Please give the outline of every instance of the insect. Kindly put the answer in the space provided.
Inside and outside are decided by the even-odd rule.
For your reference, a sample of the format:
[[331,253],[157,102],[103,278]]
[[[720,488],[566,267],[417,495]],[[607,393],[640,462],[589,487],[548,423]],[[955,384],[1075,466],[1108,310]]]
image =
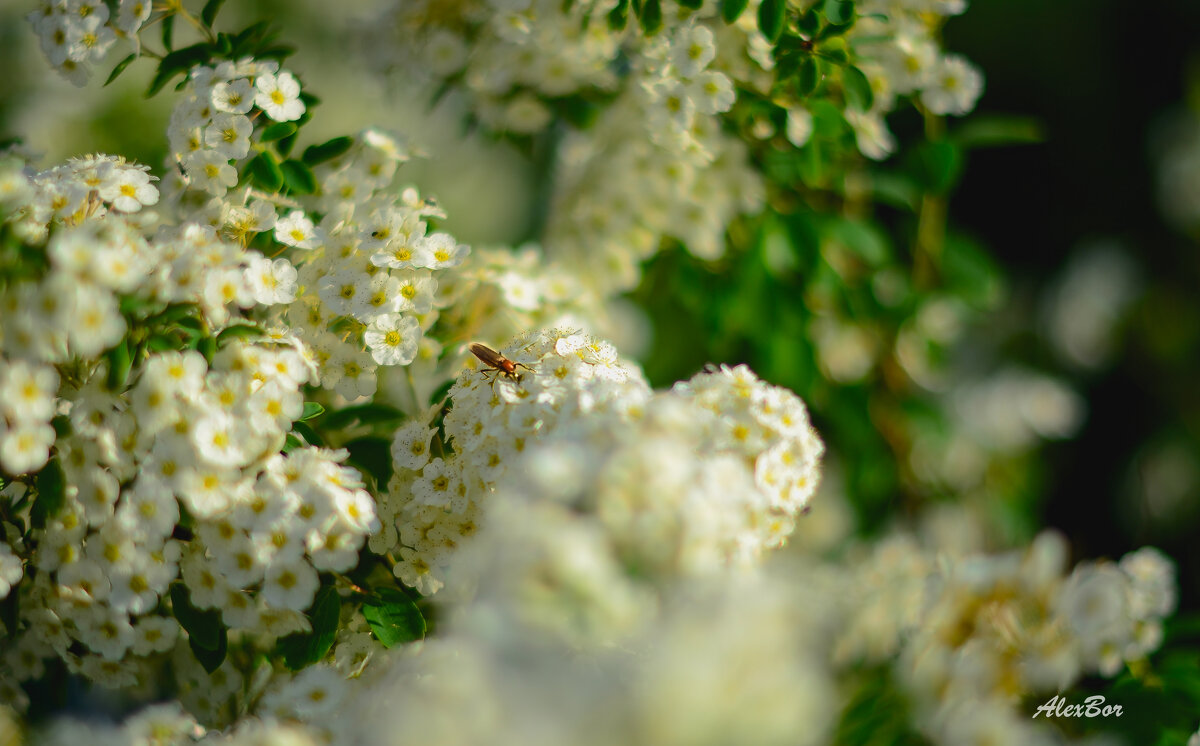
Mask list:
[[493,385],[498,378],[503,377],[518,384],[524,375],[516,371],[519,366],[531,372],[535,372],[530,366],[512,361],[493,349],[480,343],[471,343],[469,347],[470,352],[489,368],[483,371],[485,378],[490,374]]

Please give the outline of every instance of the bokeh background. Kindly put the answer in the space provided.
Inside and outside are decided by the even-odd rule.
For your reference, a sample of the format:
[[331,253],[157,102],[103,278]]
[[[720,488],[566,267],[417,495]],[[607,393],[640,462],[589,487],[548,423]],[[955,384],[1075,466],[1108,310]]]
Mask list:
[[[1086,417],[1074,435],[1039,450],[1029,479],[1020,485],[1029,524],[1055,527],[1067,534],[1078,558],[1114,557],[1143,544],[1157,545],[1180,562],[1183,608],[1200,607],[1200,433],[1200,96],[1200,3],[1172,0],[1144,6],[1111,0],[977,0],[945,29],[947,47],[970,58],[986,72],[987,86],[978,111],[1030,116],[1040,127],[1042,143],[973,151],[948,210],[955,227],[990,251],[1006,289],[1005,299],[968,333],[988,337],[991,353],[976,365],[1054,369],[1087,401]],[[465,129],[453,96],[429,108],[429,93],[369,75],[345,41],[345,29],[372,16],[374,0],[339,3],[333,20],[329,4],[321,1],[232,2],[222,12],[231,24],[265,17],[280,20],[300,52],[289,64],[327,104],[310,128],[318,139],[381,122],[425,152],[405,173],[447,207],[449,229],[472,246],[525,241],[536,221],[537,164],[520,146]],[[171,97],[142,98],[152,68],[136,64],[109,89],[77,89],[48,70],[23,19],[30,3],[2,0],[0,9],[0,137],[19,135],[49,162],[92,151],[118,153],[159,167]],[[810,356],[781,365],[761,353],[798,332],[765,319],[748,325],[725,305],[705,304],[706,288],[724,283],[753,283],[748,273],[725,276],[674,251],[657,258],[633,298],[647,310],[653,332],[638,352],[654,385],[662,386],[690,375],[706,362],[746,362],[772,380],[801,388],[817,374]],[[1115,285],[1124,300],[1103,365],[1051,358],[1048,299],[1072,275],[1084,298],[1092,293],[1103,307]],[[855,446],[816,406],[813,414],[835,451]],[[871,511],[904,512],[903,495],[884,504],[858,503],[860,525],[872,526]],[[901,135],[919,124],[900,117],[892,124]]]

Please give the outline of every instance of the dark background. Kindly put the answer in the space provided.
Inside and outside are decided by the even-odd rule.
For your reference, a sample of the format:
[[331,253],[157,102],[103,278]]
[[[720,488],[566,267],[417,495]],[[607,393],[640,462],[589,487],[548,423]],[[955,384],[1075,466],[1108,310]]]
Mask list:
[[[987,81],[979,112],[1029,114],[1041,121],[1047,140],[1040,145],[975,151],[949,211],[954,221],[980,236],[1017,284],[1044,284],[1082,241],[1102,236],[1118,238],[1143,268],[1146,292],[1126,327],[1124,342],[1112,367],[1095,378],[1078,381],[1089,403],[1088,419],[1076,439],[1048,449],[1049,490],[1044,510],[1045,523],[1066,533],[1080,557],[1117,557],[1141,544],[1157,545],[1180,563],[1184,607],[1200,606],[1200,538],[1195,521],[1161,527],[1129,516],[1123,498],[1140,447],[1163,432],[1174,433],[1195,448],[1200,421],[1196,384],[1200,382],[1200,352],[1196,329],[1200,295],[1197,241],[1168,227],[1158,210],[1151,139],[1167,113],[1182,109],[1200,46],[1200,3],[1190,0],[1144,3],[1091,0],[974,0],[967,13],[946,25],[946,48],[962,53],[985,70]],[[1190,503],[1200,500],[1193,485]]]

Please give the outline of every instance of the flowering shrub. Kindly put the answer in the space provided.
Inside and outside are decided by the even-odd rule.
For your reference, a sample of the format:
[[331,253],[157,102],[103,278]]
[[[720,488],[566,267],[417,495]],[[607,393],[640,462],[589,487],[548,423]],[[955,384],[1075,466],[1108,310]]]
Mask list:
[[[1196,690],[1153,674],[1178,597],[1173,561],[1154,548],[1070,565],[1067,541],[1013,508],[1044,441],[1073,436],[1087,403],[1066,381],[1071,367],[1102,366],[1135,287],[1112,254],[1080,264],[1046,304],[1061,369],[1006,360],[1002,335],[973,335],[1006,300],[1004,277],[985,251],[947,226],[946,202],[971,149],[1037,138],[1023,120],[972,120],[949,128],[944,117],[969,115],[983,89],[981,72],[940,45],[940,25],[967,8],[957,0],[677,0],[390,2],[352,35],[382,77],[420,78],[463,101],[468,122],[527,148],[544,162],[535,243],[470,248],[452,235],[445,209],[400,178],[418,149],[370,123],[320,142],[308,137],[322,110],[265,23],[218,31],[222,3],[44,0],[28,17],[50,65],[80,87],[118,46],[133,50],[110,70],[109,83],[148,57],[155,65],[148,94],[172,97],[161,170],[98,154],[43,168],[20,144],[0,150],[0,690],[0,736],[31,730],[38,743],[477,743],[1053,743],[1085,733],[1029,717],[1044,698],[1067,691],[1143,692],[1161,684],[1194,705]],[[630,290],[659,330],[646,370],[605,338],[628,333],[619,295]],[[888,129],[889,114],[919,116],[926,137],[905,143]],[[74,716],[97,701],[133,714],[94,725]],[[1096,277],[1114,277],[1102,308],[1078,312]],[[983,350],[987,371],[961,363],[969,341]],[[752,358],[762,366],[703,364],[706,355]],[[674,385],[654,390],[666,359]],[[144,33],[158,23],[163,50]]]

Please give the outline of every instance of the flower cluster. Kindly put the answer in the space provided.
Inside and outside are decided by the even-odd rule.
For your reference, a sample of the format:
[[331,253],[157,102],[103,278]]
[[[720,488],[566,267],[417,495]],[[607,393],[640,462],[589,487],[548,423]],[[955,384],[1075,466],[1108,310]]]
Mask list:
[[[185,96],[174,110],[168,134],[173,157],[184,170],[172,196],[177,209],[200,213],[226,237],[246,244],[268,238],[290,250],[288,257],[255,257],[248,276],[252,285],[242,294],[245,301],[288,306],[272,320],[296,333],[315,354],[321,385],[350,401],[376,393],[378,366],[408,366],[425,344],[424,354],[435,358],[441,350],[429,348],[425,335],[451,300],[439,287],[439,280],[464,261],[469,249],[448,234],[430,230],[428,219],[446,217],[432,201],[422,199],[411,187],[397,196],[390,187],[398,165],[410,158],[406,149],[393,137],[378,130],[368,130],[359,137],[334,139],[338,147],[312,171],[314,197],[284,198],[247,186],[234,190],[242,170],[282,166],[254,140],[254,120],[260,112],[281,125],[307,116],[296,79],[273,63],[248,59],[191,69]],[[282,168],[308,169],[289,159]]]
[[[214,68],[201,66],[191,69],[185,94],[173,110],[167,133],[172,156],[182,170],[183,182],[188,188],[221,197],[238,183],[236,163],[251,154],[255,120],[260,114],[276,122],[293,122],[305,114],[305,104],[300,98],[300,84],[290,72],[280,70],[277,62],[248,59],[235,63],[226,61]],[[288,243],[296,246],[303,238]]]
[[[549,100],[600,89],[612,99],[587,129],[568,132],[557,158],[555,202],[544,240],[547,253],[605,296],[635,286],[640,276],[639,263],[656,252],[664,235],[678,239],[696,256],[711,259],[724,254],[724,232],[733,217],[761,206],[763,190],[759,177],[748,167],[746,150],[736,139],[722,132],[717,115],[730,109],[735,99],[733,80],[711,65],[718,54],[713,30],[700,22],[674,23],[653,40],[610,30],[600,19],[613,3],[578,5],[564,14],[561,2],[538,0],[488,9],[486,2],[436,13],[424,4],[396,4],[390,23],[375,24],[416,43],[369,44],[371,50],[396,50],[404,59],[377,60],[384,67],[399,64],[405,69],[431,70],[437,77],[461,80],[472,96],[472,111],[493,129],[522,133],[543,131],[553,119]],[[620,55],[627,55],[630,62],[618,77]],[[430,34],[427,22],[439,28]]]
[[570,8],[555,0],[469,0],[448,6],[435,0],[395,3],[362,31],[369,39],[363,46],[378,69],[397,69],[439,79],[459,80],[473,100],[472,110],[493,129],[529,133],[545,128],[553,114],[542,98],[560,97],[590,89],[612,91],[620,82],[612,64],[621,50],[621,36],[610,32],[599,19],[615,5],[615,0],[606,0],[590,5],[571,3]]
[[1147,547],[1125,556],[1119,563],[1085,561],[1064,576],[1068,548],[1060,535],[1049,532],[1041,534],[1028,549],[1001,554],[955,553],[952,562],[938,562],[939,548],[923,546],[909,534],[898,534],[878,544],[866,557],[842,570],[852,591],[833,656],[840,665],[893,660],[899,680],[914,700],[917,724],[935,744],[978,742],[1002,733],[1027,733],[1028,742],[1043,743],[1049,734],[1030,727],[1027,714],[1014,709],[1013,701],[1029,694],[1063,691],[1089,672],[1112,678],[1127,664],[1141,661],[1162,643],[1162,620],[1175,609],[1174,567],[1161,553]]
[[407,366],[421,355],[436,360],[441,349],[426,334],[437,321],[440,310],[451,304],[453,283],[440,284],[448,271],[463,263],[469,250],[447,233],[429,231],[428,219],[445,216],[433,202],[421,199],[413,188],[406,189],[398,196],[388,189],[398,164],[407,159],[407,153],[393,137],[371,129],[349,146],[345,153],[316,168],[319,190],[312,210],[293,209],[278,219],[270,201],[250,199],[245,207],[232,207],[225,212],[226,230],[245,232],[273,231],[274,240],[290,248],[300,269],[287,277],[286,310],[273,318],[279,325],[292,329],[314,353],[321,385],[349,400],[372,396],[376,389],[378,366]]
[[[288,743],[383,744],[399,741],[450,743],[694,744],[699,743],[818,744],[826,742],[835,722],[835,685],[821,642],[828,638],[829,606],[806,603],[800,596],[814,585],[773,575],[727,582],[689,583],[663,598],[659,608],[616,636],[620,644],[610,644],[608,635],[565,643],[528,619],[492,615],[493,609],[476,601],[452,606],[447,630],[437,640],[391,655],[350,684],[330,676],[331,670],[315,667],[263,698],[277,702],[288,696],[293,708],[307,711],[282,723],[272,710],[244,721],[237,730],[222,736],[211,734],[211,743],[227,746],[266,742],[272,734]],[[559,559],[574,559],[573,567],[545,565],[547,570],[587,572],[588,561],[602,561],[593,542],[573,547],[566,541],[585,538],[557,522],[544,523],[513,513],[480,536],[491,559],[476,558],[493,569],[488,579],[505,574],[507,559],[525,542],[560,547]],[[614,577],[601,598],[584,597],[582,587],[546,587],[542,595],[558,597],[557,612],[584,613],[620,592],[623,579]]]
[[972,111],[983,89],[983,76],[975,66],[959,55],[945,53],[940,47],[937,32],[946,17],[962,13],[966,8],[966,0],[870,0],[861,4],[859,20],[848,35],[848,40],[861,60],[860,67],[867,76],[873,90],[873,106],[867,111],[846,110],[846,119],[854,129],[860,151],[869,158],[884,159],[895,150],[895,141],[885,122],[886,115],[893,110],[899,97],[912,96],[918,98],[922,107],[931,114],[962,116]]
[[355,565],[366,535],[378,527],[373,503],[356,471],[340,464],[346,453],[301,447],[279,455],[293,422],[303,415],[303,387],[315,374],[303,345],[283,331],[266,343],[248,343],[242,312],[261,298],[261,255],[222,239],[213,227],[195,222],[156,226],[157,216],[141,209],[160,197],[145,169],[111,157],[91,156],[36,173],[11,156],[0,167],[4,215],[0,302],[5,314],[0,346],[0,464],[6,483],[0,494],[8,517],[0,563],[3,596],[19,595],[19,611],[8,627],[0,675],[5,688],[44,675],[47,658],[60,658],[72,672],[109,687],[128,687],[145,679],[180,642],[181,597],[194,609],[218,609],[227,628],[276,637],[308,626],[301,612],[312,603],[318,571],[344,571]]
[[398,430],[391,445],[395,472],[379,507],[384,528],[371,545],[380,552],[399,544],[399,560],[394,572],[402,581],[426,594],[437,591],[445,582],[444,570],[460,542],[476,530],[480,503],[515,460],[529,445],[576,418],[616,421],[626,418],[649,396],[649,388],[637,370],[620,361],[612,345],[572,333],[558,330],[517,339],[502,351],[514,361],[530,369],[520,380],[485,380],[486,374],[471,368],[463,372],[448,393],[455,405],[444,421],[445,436],[454,453],[438,455],[433,452],[435,429],[417,419]]
[[631,80],[589,129],[569,132],[561,147],[556,179],[559,186],[544,240],[549,254],[571,267],[605,295],[635,287],[640,279],[640,264],[658,251],[664,237],[676,238],[695,256],[714,260],[725,252],[725,230],[736,215],[760,209],[764,194],[760,175],[749,167],[747,149],[741,141],[723,131],[716,115],[729,110],[734,100],[731,78],[709,66],[716,53],[712,33],[706,25],[688,24],[647,44],[630,74]]
[[816,488],[822,444],[810,427],[803,403],[792,393],[764,384],[743,367],[703,373],[672,391],[652,395],[637,370],[620,361],[611,345],[575,332],[555,330],[519,338],[505,348],[505,355],[518,366],[514,375],[501,378],[497,371],[467,370],[450,390],[453,408],[443,422],[449,453],[434,456],[436,430],[419,421],[403,426],[393,441],[394,475],[381,510],[386,528],[372,542],[384,549],[399,541],[398,577],[428,594],[443,586],[446,568],[461,542],[478,528],[481,504],[519,461],[521,474],[532,475],[532,482],[519,488],[533,499],[573,502],[596,514],[611,543],[651,576],[704,573],[723,566],[754,564],[764,549],[782,544]]
[[[148,0],[122,0],[118,3],[107,3],[100,0],[40,0],[38,8],[29,14],[28,18],[38,36],[42,50],[52,66],[76,86],[85,86],[91,74],[91,65],[103,59],[120,38],[130,39],[137,48],[137,32],[152,14],[152,3]],[[115,18],[110,9],[114,5],[116,10]]]

